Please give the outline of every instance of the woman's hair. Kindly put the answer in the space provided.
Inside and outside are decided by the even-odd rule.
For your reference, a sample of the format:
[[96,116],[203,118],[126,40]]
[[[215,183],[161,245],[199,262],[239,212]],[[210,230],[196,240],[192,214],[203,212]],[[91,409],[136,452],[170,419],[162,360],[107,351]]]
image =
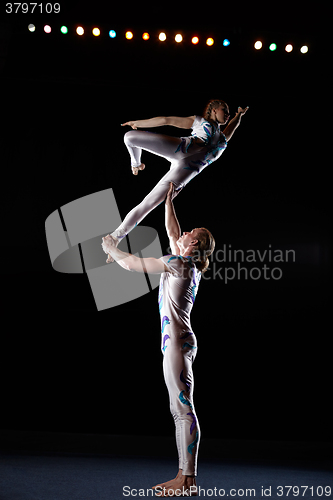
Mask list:
[[198,243],[192,253],[193,255],[193,260],[195,263],[197,268],[203,273],[206,271],[209,265],[209,261],[208,257],[213,253],[215,246],[215,241],[210,231],[205,228],[200,228],[197,234]]
[[214,108],[218,108],[221,104],[227,105],[226,104],[223,100],[213,99],[208,102],[203,112],[203,118],[207,119],[205,120],[210,120],[211,118],[211,113]]

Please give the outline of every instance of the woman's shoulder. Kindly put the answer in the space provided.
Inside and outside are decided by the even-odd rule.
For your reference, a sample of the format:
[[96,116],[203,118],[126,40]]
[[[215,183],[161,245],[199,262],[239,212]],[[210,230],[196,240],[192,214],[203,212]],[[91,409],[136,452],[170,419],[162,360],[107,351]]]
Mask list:
[[207,126],[215,128],[214,127],[214,121],[210,120],[205,118],[200,115],[195,115],[194,123],[193,124],[192,128],[195,126]]
[[204,121],[204,118],[200,115],[193,115],[194,117],[194,124],[196,123],[198,124]]

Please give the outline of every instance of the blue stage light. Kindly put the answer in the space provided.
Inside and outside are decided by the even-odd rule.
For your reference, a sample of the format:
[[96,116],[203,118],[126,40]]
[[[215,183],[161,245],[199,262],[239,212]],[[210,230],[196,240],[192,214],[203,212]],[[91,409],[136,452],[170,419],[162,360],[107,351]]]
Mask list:
[[229,46],[230,45],[230,41],[228,39],[224,39],[223,44],[225,46]]
[[116,36],[116,32],[114,30],[110,30],[109,32],[109,36],[112,38],[115,38]]

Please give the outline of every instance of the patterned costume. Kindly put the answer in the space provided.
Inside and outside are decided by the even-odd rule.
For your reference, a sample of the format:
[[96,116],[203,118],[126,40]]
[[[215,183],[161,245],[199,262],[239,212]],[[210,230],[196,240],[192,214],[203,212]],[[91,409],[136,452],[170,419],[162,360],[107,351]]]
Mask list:
[[219,158],[227,145],[226,138],[220,130],[220,125],[215,122],[210,122],[197,115],[192,126],[192,136],[177,138],[151,132],[134,130],[130,131],[125,134],[124,140],[130,155],[132,166],[139,166],[141,162],[141,154],[143,149],[171,161],[170,169],[162,178],[151,192],[145,197],[141,203],[129,212],[122,223],[112,234],[120,240],[134,228],[148,213],[165,200],[171,181],[175,186],[176,191],[181,190],[192,179],[211,163]]
[[197,292],[202,273],[196,267],[190,256],[184,257],[177,255],[168,255],[160,258],[169,270],[161,275],[159,293],[159,306],[161,321],[161,347],[163,354],[163,369],[165,381],[168,389],[170,402],[170,410],[174,419],[176,430],[176,438],[179,460],[179,467],[184,475],[197,475],[197,455],[200,438],[200,429],[193,402],[193,395],[194,381],[192,369],[192,364],[197,354],[197,342],[191,326],[190,315]]

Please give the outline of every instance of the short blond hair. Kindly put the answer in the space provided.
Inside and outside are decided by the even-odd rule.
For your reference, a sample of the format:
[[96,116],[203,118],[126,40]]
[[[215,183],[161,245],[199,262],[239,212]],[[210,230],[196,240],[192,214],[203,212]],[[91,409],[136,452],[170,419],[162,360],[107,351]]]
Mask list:
[[209,261],[208,257],[212,254],[215,248],[215,240],[211,233],[208,229],[204,228],[199,228],[199,231],[196,237],[198,239],[198,243],[196,244],[192,253],[193,257],[193,261],[195,262],[197,268],[203,273],[206,271],[209,265]]

